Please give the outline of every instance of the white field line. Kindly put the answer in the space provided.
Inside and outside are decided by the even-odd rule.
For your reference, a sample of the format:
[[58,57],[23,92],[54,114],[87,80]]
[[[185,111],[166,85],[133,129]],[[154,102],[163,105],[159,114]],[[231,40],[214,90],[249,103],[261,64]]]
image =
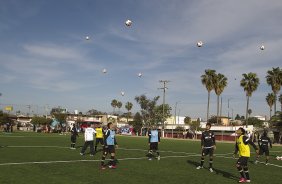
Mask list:
[[[230,157],[222,156],[216,156],[216,157],[230,159],[235,159],[235,160],[239,158]],[[282,165],[278,165],[269,163],[267,164],[273,166],[277,167],[282,168]],[[265,163],[263,162],[259,162],[260,164],[264,164],[265,166]]]
[[[99,162],[102,160],[70,160],[66,161],[51,161],[33,162],[26,162],[8,163],[1,163],[0,166],[15,165],[22,165],[39,164],[47,164],[64,163],[68,163],[85,162]],[[196,154],[192,155],[185,155],[181,156],[179,155],[169,156],[165,156],[161,157],[161,159],[174,158],[182,158],[193,157],[197,157],[202,156],[199,154]],[[122,158],[118,159],[118,161],[135,160],[140,160],[147,159],[147,157],[138,157],[134,158]],[[216,156],[215,154],[215,157],[221,158],[234,159],[236,158],[224,156],[224,155],[228,155],[231,153],[226,153],[228,154],[223,154]],[[269,162],[269,165],[277,167],[282,168],[282,166],[280,165],[270,164]],[[263,164],[263,162],[258,162],[261,163]],[[108,158],[107,160],[109,160]]]
[[[58,148],[69,149],[70,147],[54,146],[5,146],[3,147],[14,148]],[[116,149],[131,151],[137,151],[148,152],[148,150],[144,149],[140,149],[132,148],[134,149],[127,148],[123,148],[120,147]],[[168,153],[185,154],[189,155],[193,154],[197,154],[197,153],[181,152],[169,151],[171,150],[164,151],[160,150],[159,152]],[[269,151],[272,152],[277,153],[281,153],[282,151]],[[225,153],[223,154],[214,154],[215,156],[220,155],[226,155],[226,153]],[[232,153],[227,153],[228,154],[234,154]],[[256,152],[251,152],[254,153]]]
[[[0,166],[13,165],[21,165],[38,164],[46,164],[63,163],[68,163],[85,162],[99,162],[102,160],[71,160],[67,161],[49,161],[33,162],[23,162],[7,163],[1,163]],[[133,160],[137,160],[148,159],[148,157],[138,157],[134,158],[124,158],[118,159],[118,161]],[[181,156],[177,155],[179,156],[165,156],[161,157],[162,159],[169,158],[182,158],[186,157],[201,156],[199,155],[193,155],[185,156]],[[109,160],[108,158],[107,160]]]

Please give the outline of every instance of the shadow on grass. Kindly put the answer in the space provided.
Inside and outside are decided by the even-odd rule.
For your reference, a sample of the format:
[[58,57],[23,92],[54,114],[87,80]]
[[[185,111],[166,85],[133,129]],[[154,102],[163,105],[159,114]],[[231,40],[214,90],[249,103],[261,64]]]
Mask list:
[[[221,170],[216,168],[217,169],[213,168],[215,174],[216,173],[218,175],[222,175],[222,176],[231,180],[234,180],[236,181],[240,178],[237,176],[233,175],[233,174],[226,171]],[[191,160],[187,160],[187,163],[194,166],[196,170],[196,167],[199,166],[199,162],[196,162]]]

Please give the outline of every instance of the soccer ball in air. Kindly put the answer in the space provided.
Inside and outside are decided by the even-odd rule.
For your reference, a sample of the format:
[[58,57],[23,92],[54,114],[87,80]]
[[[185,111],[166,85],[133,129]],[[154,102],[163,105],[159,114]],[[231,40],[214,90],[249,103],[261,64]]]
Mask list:
[[102,70],[103,73],[107,73],[107,70],[105,69]]
[[261,45],[260,48],[260,50],[265,50],[265,46],[263,45]]
[[90,40],[90,37],[88,36],[85,37],[86,40]]
[[121,94],[123,97],[125,94],[125,92],[122,91]]
[[203,43],[204,42],[201,41],[197,42],[197,46],[200,47],[204,46],[203,45]]
[[125,25],[128,27],[130,27],[132,25],[132,21],[128,19],[128,20],[125,21]]
[[139,72],[138,77],[142,77],[142,73],[140,73]]

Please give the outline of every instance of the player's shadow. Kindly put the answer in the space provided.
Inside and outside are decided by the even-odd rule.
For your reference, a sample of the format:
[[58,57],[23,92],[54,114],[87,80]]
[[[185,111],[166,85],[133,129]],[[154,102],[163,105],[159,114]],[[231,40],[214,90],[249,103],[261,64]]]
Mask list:
[[[240,178],[230,173],[216,168],[217,169],[213,169],[214,171],[214,173],[218,174],[216,175],[221,175],[226,178],[237,181],[237,180]],[[195,168],[200,165],[199,164],[199,163],[192,160],[187,160],[187,163],[194,166]]]
[[215,170],[214,168],[214,172],[217,174],[219,174],[226,178],[233,180],[238,181],[239,177],[232,174],[226,171],[221,170],[216,168]]
[[199,163],[191,160],[187,160],[187,163],[191,165],[194,165],[195,167],[199,166]]

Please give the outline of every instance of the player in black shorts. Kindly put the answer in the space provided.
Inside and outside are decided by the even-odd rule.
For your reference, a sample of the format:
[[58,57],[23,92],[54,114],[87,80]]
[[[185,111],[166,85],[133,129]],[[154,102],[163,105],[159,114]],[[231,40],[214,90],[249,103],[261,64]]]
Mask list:
[[209,168],[210,172],[213,172],[213,166],[212,168],[213,161],[213,157],[214,151],[216,148],[215,136],[213,132],[210,129],[212,124],[208,123],[206,125],[206,130],[202,133],[201,142],[201,147],[202,151],[201,162],[200,166],[197,167],[197,169],[202,169],[204,164],[204,160],[206,155],[209,155]]
[[74,124],[71,130],[71,148],[69,149],[76,149],[75,146],[78,135],[79,137],[77,129],[75,124]]
[[265,164],[268,165],[269,155],[269,145],[271,149],[272,148],[272,144],[270,139],[267,135],[267,133],[265,130],[263,134],[258,141],[259,149],[259,154],[257,155],[255,163],[257,164],[260,156],[261,155],[265,154],[266,158]]

